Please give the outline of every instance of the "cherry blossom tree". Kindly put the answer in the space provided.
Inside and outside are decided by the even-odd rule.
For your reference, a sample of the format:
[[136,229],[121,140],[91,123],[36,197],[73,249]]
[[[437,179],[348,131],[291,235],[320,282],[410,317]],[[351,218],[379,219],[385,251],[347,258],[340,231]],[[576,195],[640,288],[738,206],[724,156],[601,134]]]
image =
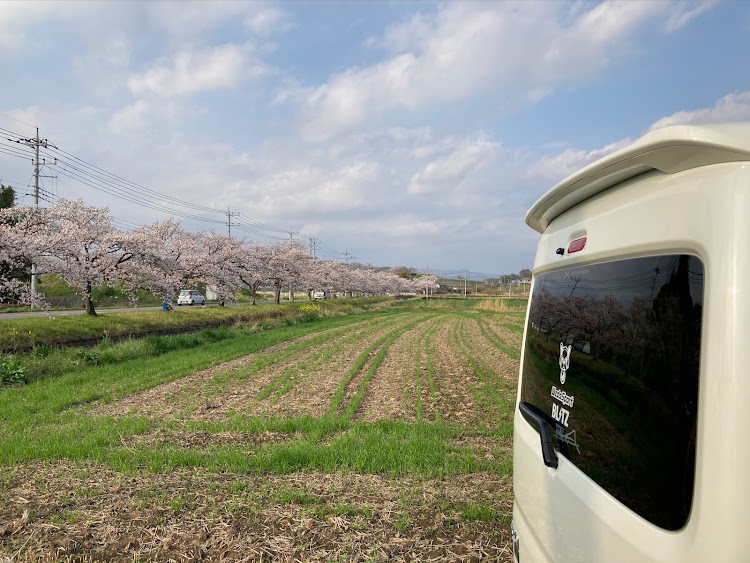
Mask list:
[[433,274],[424,274],[413,280],[415,288],[418,292],[425,292],[426,295],[428,295],[432,292],[438,288],[438,277]]
[[195,247],[200,241],[196,233],[190,233],[182,228],[179,221],[172,219],[147,226],[139,227],[132,232],[128,240],[128,248],[136,258],[128,263],[123,270],[121,279],[126,286],[132,290],[140,288],[162,296],[164,305],[170,305],[177,289],[184,287],[196,273],[190,268],[200,260],[191,256],[196,252]]
[[270,260],[270,248],[266,245],[256,242],[252,242],[248,244],[243,244],[236,247],[233,254],[232,259],[237,269],[237,275],[240,285],[250,291],[251,301],[252,306],[256,304],[256,297],[258,288],[267,280],[265,266]]
[[[263,283],[274,285],[275,302],[279,304],[282,287],[305,289],[310,299],[314,290],[365,296],[421,291],[436,286],[437,276],[424,276],[408,279],[392,271],[381,271],[314,258],[307,253],[304,245],[297,241],[264,244],[236,239],[213,232],[188,232],[175,220],[159,222],[126,233],[115,229],[107,207],[88,207],[81,202],[61,199],[49,208],[20,208],[0,209],[0,262],[18,266],[36,263],[40,273],[57,273],[67,283],[81,292],[87,314],[97,314],[91,296],[93,289],[109,282],[121,283],[132,296],[138,288],[163,296],[165,305],[171,303],[175,291],[200,281],[215,289],[221,302],[235,299],[240,288],[247,288],[255,305],[257,288]],[[39,307],[43,304],[42,296],[32,294],[24,281],[5,274],[6,268],[0,271],[0,300],[11,293],[22,302]]]
[[39,274],[56,273],[69,285],[80,290],[87,315],[96,315],[91,295],[92,289],[117,278],[117,270],[133,256],[125,248],[126,235],[113,227],[108,207],[87,207],[82,200],[72,201],[60,199],[55,205],[47,208],[16,208],[16,221],[12,226],[11,245],[37,265]]
[[37,241],[40,259],[40,269],[44,272],[57,273],[69,285],[80,290],[87,315],[96,315],[91,295],[92,288],[101,286],[108,281],[119,281],[118,269],[133,258],[133,254],[126,249],[128,235],[114,228],[108,207],[90,207],[85,205],[82,200],[71,201],[60,199],[55,205],[43,210],[45,231]]
[[286,283],[293,284],[299,281],[308,256],[302,243],[298,241],[291,241],[282,243],[269,243],[265,252],[260,257],[260,264],[266,280],[275,288],[275,303],[279,304],[282,286]]
[[240,272],[236,260],[237,250],[243,246],[243,242],[225,235],[219,234],[212,230],[208,235],[204,237],[199,251],[195,255],[200,257],[200,263],[195,265],[197,277],[209,286],[215,289],[221,306],[227,301],[235,301],[237,291],[241,283],[239,277]]
[[32,242],[39,234],[42,229],[41,213],[39,209],[27,207],[12,207],[0,209],[0,265],[0,302],[11,299],[21,304],[25,304],[37,308],[46,308],[48,305],[41,294],[33,293],[29,285],[17,275],[19,271],[25,271],[28,266],[37,256],[36,248]]

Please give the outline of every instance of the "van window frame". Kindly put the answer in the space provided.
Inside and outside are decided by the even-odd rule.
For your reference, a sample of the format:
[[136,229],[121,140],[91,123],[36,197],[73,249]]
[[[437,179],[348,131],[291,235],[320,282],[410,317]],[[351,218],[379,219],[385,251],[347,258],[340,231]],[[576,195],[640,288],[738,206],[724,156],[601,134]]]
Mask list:
[[[616,499],[638,514],[656,525],[668,530],[679,530],[688,523],[694,495],[694,480],[696,460],[697,422],[699,402],[698,389],[701,376],[700,364],[703,342],[701,330],[704,315],[703,304],[706,294],[706,270],[704,260],[696,253],[681,251],[662,250],[661,252],[647,255],[620,257],[613,259],[591,262],[581,262],[561,268],[546,269],[535,275],[530,301],[525,334],[521,383],[519,395],[521,401],[547,412],[556,426],[551,428],[556,448],[561,454]],[[590,270],[599,270],[598,276],[607,271],[615,271],[618,267],[629,268],[636,272],[640,264],[659,263],[665,259],[677,259],[678,263],[684,260],[687,264],[687,273],[670,274],[669,281],[662,275],[657,287],[656,280],[650,298],[651,311],[633,297],[629,314],[635,319],[637,314],[643,314],[655,321],[656,333],[669,327],[666,315],[677,310],[684,311],[683,320],[676,320],[689,335],[682,335],[679,347],[681,356],[678,381],[680,385],[685,382],[685,408],[689,415],[685,420],[677,418],[680,447],[684,446],[685,462],[681,495],[681,505],[678,509],[672,506],[665,510],[658,509],[659,502],[674,503],[680,491],[676,491],[676,485],[669,491],[668,498],[654,499],[651,507],[642,490],[632,495],[622,483],[638,488],[638,479],[624,479],[618,484],[605,475],[606,471],[599,472],[595,462],[590,459],[593,451],[585,451],[588,439],[592,444],[601,439],[592,420],[598,420],[593,416],[601,413],[586,403],[592,401],[599,402],[600,409],[622,426],[611,425],[613,429],[623,435],[633,432],[633,443],[622,442],[624,448],[647,444],[649,440],[628,429],[627,414],[623,420],[621,412],[606,403],[607,391],[603,391],[600,398],[586,386],[580,386],[587,380],[589,385],[607,386],[604,377],[611,377],[612,385],[624,385],[611,391],[613,396],[626,389],[625,384],[646,386],[629,393],[647,400],[635,403],[634,407],[641,408],[642,420],[670,420],[670,414],[662,411],[668,403],[674,410],[682,398],[676,399],[666,398],[673,389],[649,392],[646,383],[636,379],[645,377],[643,361],[648,363],[649,373],[660,373],[656,366],[657,359],[645,359],[645,353],[649,346],[656,346],[656,342],[643,344],[640,373],[636,374],[637,365],[631,362],[625,371],[618,374],[616,369],[623,370],[612,358],[602,357],[607,353],[601,342],[583,338],[570,337],[570,328],[560,325],[557,330],[561,330],[562,334],[547,334],[549,327],[539,326],[540,317],[534,307],[550,306],[554,301],[550,298],[548,303],[539,304],[544,291],[549,293],[550,281],[569,275],[569,286],[563,291],[561,286],[551,292],[562,300],[557,306],[568,315],[580,314],[583,319],[592,316],[588,310],[576,311],[572,306],[569,312],[564,308],[574,302],[575,289],[586,287],[586,283],[578,284],[589,276],[588,281],[594,281]],[[606,364],[609,360],[608,368],[604,370],[601,381],[594,379],[586,380],[584,373],[598,363]],[[638,290],[648,278],[633,274],[623,285]],[[558,339],[564,342],[555,342],[553,347],[547,342],[535,343],[536,348],[532,351],[531,344],[543,334],[549,338],[560,336],[567,331],[568,335]],[[595,308],[597,305],[590,292],[587,306],[587,298],[575,299],[581,308]],[[687,277],[690,287],[691,299],[698,299],[690,304],[684,300],[685,287],[681,276]],[[675,372],[675,358],[667,357],[665,351],[663,362],[669,365],[672,380]],[[613,359],[618,355],[615,349],[624,343],[612,342],[610,346]],[[690,426],[687,439],[683,436],[687,429],[678,427],[681,421]],[[588,426],[580,426],[577,433],[573,431],[576,423],[587,420]],[[612,421],[603,416],[599,431]],[[557,377],[552,371],[561,372],[557,384],[551,384],[551,379]],[[576,330],[585,335],[586,326],[579,323]],[[634,461],[634,466],[648,477],[643,466]],[[649,379],[647,384],[665,385],[656,379]],[[664,475],[658,476],[654,470],[652,477],[658,481],[665,479]],[[634,457],[637,461],[644,454],[636,449]],[[673,457],[670,471],[675,470],[677,457]],[[566,362],[570,363],[564,377],[561,373]],[[570,288],[574,288],[566,302],[564,296]],[[539,362],[540,357],[545,359],[536,367],[530,367],[533,362]],[[643,330],[649,329],[648,321],[643,320]],[[634,470],[625,464],[620,470],[627,473],[624,469]],[[611,282],[601,279],[602,288]],[[552,388],[545,391],[540,387],[548,384]],[[658,296],[653,294],[656,290],[665,292]],[[666,302],[669,307],[660,312],[658,307],[664,308]],[[697,270],[691,270],[691,263],[697,266]],[[694,341],[697,328],[697,349]],[[648,411],[652,407],[659,415]],[[532,425],[536,432],[540,434],[540,429]],[[581,280],[575,281],[577,271]],[[663,404],[658,404],[659,397],[663,399]],[[540,368],[546,375],[540,377]],[[618,434],[612,434],[612,439],[618,438]],[[699,291],[701,295],[693,295],[694,291]],[[571,378],[565,386],[566,376]],[[617,301],[627,302],[624,297]],[[657,272],[653,280],[660,277]],[[532,385],[539,388],[532,391]],[[652,438],[655,444],[660,440]],[[607,369],[612,373],[606,376]],[[576,393],[569,391],[578,388]],[[637,426],[638,420],[631,424]],[[585,450],[581,456],[581,447]],[[689,492],[686,486],[689,481]],[[669,447],[663,451],[671,451]],[[688,342],[693,342],[692,348]],[[581,380],[576,382],[576,376]],[[581,419],[576,421],[576,415]],[[657,398],[653,399],[654,392]]]

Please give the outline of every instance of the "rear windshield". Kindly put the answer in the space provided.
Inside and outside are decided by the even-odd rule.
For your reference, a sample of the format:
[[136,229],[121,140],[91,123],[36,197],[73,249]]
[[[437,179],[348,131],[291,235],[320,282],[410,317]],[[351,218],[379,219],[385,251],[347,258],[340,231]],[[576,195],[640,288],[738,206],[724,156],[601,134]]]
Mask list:
[[522,376],[521,399],[548,413],[559,452],[622,503],[657,526],[674,531],[686,525],[693,495],[704,270],[700,259],[687,255],[667,255],[594,264],[542,274],[536,278],[528,322]]

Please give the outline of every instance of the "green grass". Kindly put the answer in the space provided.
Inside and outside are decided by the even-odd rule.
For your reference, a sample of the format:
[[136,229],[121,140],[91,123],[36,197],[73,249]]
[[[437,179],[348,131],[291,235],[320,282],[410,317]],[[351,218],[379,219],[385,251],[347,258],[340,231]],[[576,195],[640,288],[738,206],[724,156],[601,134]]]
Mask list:
[[[490,343],[498,349],[510,357],[520,361],[520,350],[510,345],[491,329],[488,323],[480,316],[472,316],[479,326],[481,332]],[[505,327],[514,327],[522,332],[523,328],[513,324],[508,323],[501,325]]]
[[[325,334],[290,347],[274,356],[273,360],[274,364],[277,357],[291,357],[299,352],[313,348],[320,348],[314,361],[303,361],[289,367],[274,381],[270,383],[258,394],[257,401],[261,401],[273,394],[274,398],[271,404],[274,404],[308,374],[336,355],[346,344],[359,341],[380,329],[398,323],[402,315],[395,318],[388,319],[386,323],[371,323],[365,330],[357,332],[355,327],[348,326],[340,330],[330,331]],[[256,363],[269,362],[270,358],[257,358]],[[334,345],[325,345],[333,339]]]
[[[122,472],[165,472],[181,467],[201,467],[217,472],[258,472],[285,473],[310,470],[436,477],[480,471],[506,475],[510,472],[509,454],[486,460],[468,447],[455,447],[456,438],[475,435],[512,436],[504,413],[498,413],[494,425],[478,429],[440,422],[389,420],[370,423],[352,421],[372,377],[396,338],[446,311],[427,307],[399,307],[351,316],[331,317],[255,333],[250,326],[206,330],[195,334],[152,337],[115,342],[107,339],[94,348],[38,351],[23,357],[33,366],[62,365],[53,374],[39,375],[28,386],[0,388],[0,465],[6,468],[0,474],[12,474],[11,466],[37,460],[96,461]],[[220,422],[194,421],[166,421],[135,416],[110,417],[86,415],[86,405],[96,401],[108,402],[289,340],[292,344],[271,354],[257,354],[256,363],[242,371],[217,377],[213,383],[218,390],[234,377],[248,377],[264,367],[313,347],[329,357],[339,349],[335,339],[358,340],[376,329],[387,332],[365,349],[337,389],[327,414],[320,417],[304,416],[288,418],[234,416]],[[289,435],[288,441],[262,444],[248,455],[247,446],[182,447],[171,443],[138,443],[128,438],[161,429],[254,434],[277,432]],[[430,338],[448,319],[421,329],[420,343],[427,358],[426,382],[434,399],[436,392],[430,356]],[[265,395],[282,394],[294,378],[283,375]],[[297,491],[286,491],[278,501],[308,503]],[[466,336],[456,331],[455,340],[468,357],[473,357]],[[485,387],[494,390],[487,367],[474,360],[475,369],[487,379]],[[178,498],[170,509],[188,510],[189,502]],[[353,397],[345,403],[345,392],[348,384],[356,385]],[[362,331],[353,330],[354,324],[367,321]],[[308,371],[317,365],[314,360],[300,368]],[[10,481],[0,479],[0,495]]]
[[[114,340],[152,334],[181,333],[225,326],[250,325],[259,331],[284,325],[316,320],[301,308],[307,302],[296,302],[279,305],[243,305],[228,307],[177,309],[173,312],[157,311],[101,314],[95,317],[85,315],[67,316],[55,316],[54,311],[47,317],[4,319],[0,316],[0,351],[11,352],[27,352],[41,346],[57,348],[85,343],[95,343],[107,338]],[[361,312],[390,303],[390,298],[328,300],[324,303],[317,303],[321,311],[315,316],[322,318]]]
[[461,514],[464,520],[471,521],[491,522],[498,519],[498,513],[496,509],[487,505],[476,503],[469,503],[462,507]]
[[[505,385],[496,373],[485,363],[481,359],[477,359],[472,352],[471,344],[465,334],[464,319],[462,323],[457,323],[454,329],[454,342],[456,346],[463,354],[469,362],[478,378],[481,380],[484,385],[475,389],[475,394],[478,400],[495,410],[499,407],[500,410],[496,416],[501,417],[511,415],[512,407],[512,399],[504,396],[503,391]],[[485,395],[491,397],[493,401],[487,401]]]
[[[65,373],[103,364],[112,365],[139,359],[156,357],[169,352],[195,348],[225,340],[242,339],[260,332],[267,332],[274,328],[288,328],[294,324],[286,325],[277,321],[277,326],[265,326],[263,331],[255,324],[241,324],[233,327],[221,326],[217,328],[165,336],[150,335],[142,338],[128,337],[115,343],[107,332],[94,347],[75,347],[53,348],[49,346],[36,346],[27,353],[8,356],[24,367],[24,378],[27,383],[52,377],[57,377]],[[305,333],[326,328],[346,325],[382,315],[374,312],[358,318],[354,316],[327,317],[313,324],[314,328],[300,329]],[[299,332],[292,331],[290,338],[295,338]],[[296,353],[298,346],[290,350],[291,354]],[[265,337],[258,336],[258,341],[263,342]],[[47,319],[29,319],[42,322]],[[266,366],[257,366],[256,371]],[[381,314],[388,316],[387,310]],[[298,324],[307,326],[308,322]]]

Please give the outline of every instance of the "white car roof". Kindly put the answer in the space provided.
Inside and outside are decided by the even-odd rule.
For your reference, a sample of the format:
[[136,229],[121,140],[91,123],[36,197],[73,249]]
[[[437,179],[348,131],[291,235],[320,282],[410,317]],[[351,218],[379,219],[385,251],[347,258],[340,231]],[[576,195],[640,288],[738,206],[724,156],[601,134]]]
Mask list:
[[541,234],[555,217],[588,198],[619,183],[646,172],[657,170],[670,174],[702,166],[727,162],[750,161],[750,122],[726,124],[677,126],[668,127],[648,133],[633,144],[615,152],[587,166],[567,178],[547,192],[531,207],[526,216],[526,223]]

